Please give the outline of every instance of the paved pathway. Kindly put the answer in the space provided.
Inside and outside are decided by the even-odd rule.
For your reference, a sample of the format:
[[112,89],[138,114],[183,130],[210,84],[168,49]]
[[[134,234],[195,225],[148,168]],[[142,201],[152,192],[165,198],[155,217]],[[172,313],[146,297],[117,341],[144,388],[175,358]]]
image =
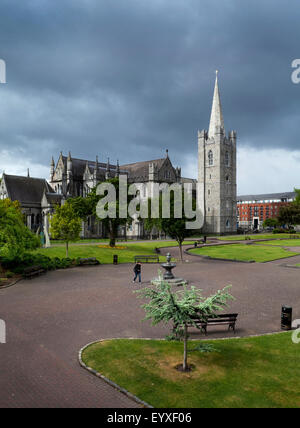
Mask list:
[[[100,338],[121,337],[145,337],[162,338],[168,330],[162,326],[152,327],[149,322],[141,322],[145,313],[140,307],[141,303],[132,292],[140,286],[131,282],[132,272],[132,265],[108,266],[80,268],[51,272],[44,276],[28,281],[22,281],[13,287],[0,290],[0,318],[7,322],[7,345],[0,344],[0,407],[132,407],[137,405],[126,397],[79,367],[77,354],[81,347]],[[176,273],[203,289],[205,296],[228,284],[232,284],[232,293],[237,299],[230,305],[230,310],[239,312],[238,336],[276,331],[280,329],[281,304],[291,304],[294,309],[294,318],[300,318],[300,278],[298,269],[288,269],[275,263],[255,264],[215,261],[184,255],[187,261],[177,266]],[[158,265],[144,265],[143,270],[144,284],[156,275]],[[227,333],[222,329],[210,331],[209,337],[230,337],[233,333]],[[178,250],[172,247],[170,251],[173,256],[178,257]],[[191,335],[196,338],[200,337],[197,330]]]

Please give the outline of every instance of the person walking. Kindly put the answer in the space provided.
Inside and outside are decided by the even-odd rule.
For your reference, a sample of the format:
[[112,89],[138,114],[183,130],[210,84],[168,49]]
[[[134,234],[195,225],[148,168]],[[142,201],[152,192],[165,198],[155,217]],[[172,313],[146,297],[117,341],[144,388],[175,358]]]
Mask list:
[[141,282],[141,263],[136,263],[134,267],[134,271],[135,275],[133,282],[135,282],[138,276],[139,279],[139,282]]

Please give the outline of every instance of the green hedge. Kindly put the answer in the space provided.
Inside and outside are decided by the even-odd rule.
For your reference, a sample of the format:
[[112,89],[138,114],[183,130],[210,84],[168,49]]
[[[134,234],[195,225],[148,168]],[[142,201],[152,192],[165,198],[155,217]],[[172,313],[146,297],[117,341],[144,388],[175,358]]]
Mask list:
[[11,271],[18,274],[23,274],[24,270],[29,267],[33,266],[38,265],[47,270],[65,269],[74,266],[78,266],[80,258],[75,259],[67,258],[63,258],[55,257],[51,258],[45,255],[37,253],[38,254],[25,254],[21,257],[19,257],[12,259],[6,258],[2,258],[0,261],[4,269]]

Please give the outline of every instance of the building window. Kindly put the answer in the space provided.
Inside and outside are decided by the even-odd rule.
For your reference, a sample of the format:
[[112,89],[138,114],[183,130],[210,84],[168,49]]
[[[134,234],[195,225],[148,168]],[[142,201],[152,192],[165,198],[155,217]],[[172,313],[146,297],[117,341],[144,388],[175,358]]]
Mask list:
[[229,167],[230,165],[230,161],[229,152],[226,152],[225,155],[225,166]]
[[208,160],[209,166],[212,166],[213,164],[213,153],[211,149],[208,154]]
[[210,195],[210,190],[208,190],[208,195]]
[[226,228],[229,228],[230,226],[230,222],[228,219],[226,222]]

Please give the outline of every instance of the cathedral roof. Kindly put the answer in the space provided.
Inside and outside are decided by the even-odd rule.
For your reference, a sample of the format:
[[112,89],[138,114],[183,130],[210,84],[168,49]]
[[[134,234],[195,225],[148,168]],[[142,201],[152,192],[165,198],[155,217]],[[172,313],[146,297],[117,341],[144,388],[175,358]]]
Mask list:
[[45,195],[48,202],[52,204],[60,204],[63,197],[63,195],[61,194],[55,193],[45,192]]
[[121,165],[120,168],[123,171],[127,171],[130,179],[140,179],[140,180],[144,179],[148,180],[149,174],[149,165],[153,164],[157,169],[157,170],[161,169],[166,160],[166,158],[160,158],[162,159],[157,159],[155,160],[138,162],[130,164]]
[[[93,173],[96,167],[96,161],[90,161],[90,160],[74,158],[73,157],[71,158],[72,162],[72,167],[73,177],[76,178],[82,178],[86,169],[87,164],[88,165],[90,172]],[[98,174],[104,178],[107,167],[107,163],[98,162]],[[65,156],[62,156],[63,162],[67,169],[67,159],[69,159]],[[115,166],[110,164],[109,166],[111,171],[115,171],[117,168],[116,164]]]
[[3,174],[3,177],[9,198],[14,201],[17,200],[22,204],[40,204],[43,196],[44,191],[51,193],[53,192],[53,190],[45,179],[18,176]]

